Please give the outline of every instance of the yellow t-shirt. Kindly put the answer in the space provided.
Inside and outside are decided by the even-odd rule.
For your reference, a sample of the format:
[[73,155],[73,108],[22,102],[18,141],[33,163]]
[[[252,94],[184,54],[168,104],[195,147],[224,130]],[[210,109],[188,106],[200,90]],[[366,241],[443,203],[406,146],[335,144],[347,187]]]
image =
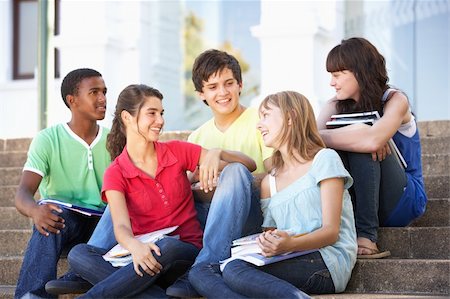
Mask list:
[[259,131],[256,127],[259,117],[256,108],[247,108],[231,125],[224,133],[218,130],[214,122],[214,118],[210,119],[197,129],[191,133],[187,140],[190,142],[195,143],[207,149],[218,148],[229,150],[239,151],[249,156],[255,160],[257,168],[253,173],[262,173],[266,172],[264,168],[263,161],[271,156],[273,149],[269,148],[265,146],[261,135]]

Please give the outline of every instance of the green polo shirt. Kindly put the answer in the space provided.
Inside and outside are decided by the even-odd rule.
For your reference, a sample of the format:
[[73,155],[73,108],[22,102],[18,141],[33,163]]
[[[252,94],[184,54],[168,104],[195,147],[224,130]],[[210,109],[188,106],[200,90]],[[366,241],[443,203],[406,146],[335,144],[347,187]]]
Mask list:
[[42,176],[42,180],[39,187],[39,191],[41,198],[51,198],[60,200],[68,203],[95,208],[102,207],[105,205],[102,201],[100,196],[104,172],[111,162],[109,154],[106,149],[106,137],[108,133],[108,129],[100,127],[98,134],[94,141],[89,145],[71,130],[67,124],[59,124],[43,130],[39,132],[32,142],[29,149],[26,163],[23,170],[30,171]]

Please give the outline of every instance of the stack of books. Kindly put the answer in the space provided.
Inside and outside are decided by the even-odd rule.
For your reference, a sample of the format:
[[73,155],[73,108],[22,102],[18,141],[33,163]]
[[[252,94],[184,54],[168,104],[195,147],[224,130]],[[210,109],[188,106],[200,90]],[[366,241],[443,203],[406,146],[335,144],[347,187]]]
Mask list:
[[377,120],[380,118],[378,111],[372,111],[370,112],[353,113],[347,114],[340,114],[332,115],[330,120],[326,124],[327,128],[333,128],[345,126],[351,124],[359,123],[363,123],[371,125]]
[[[326,122],[327,129],[330,129],[342,127],[348,125],[359,123],[363,123],[369,125],[373,125],[380,117],[378,111],[371,111],[369,112],[365,112],[344,114],[340,114],[332,115],[330,120]],[[388,143],[392,153],[396,153],[395,154],[396,159],[401,166],[405,169],[407,168],[407,164],[404,158],[395,143],[391,138]]]

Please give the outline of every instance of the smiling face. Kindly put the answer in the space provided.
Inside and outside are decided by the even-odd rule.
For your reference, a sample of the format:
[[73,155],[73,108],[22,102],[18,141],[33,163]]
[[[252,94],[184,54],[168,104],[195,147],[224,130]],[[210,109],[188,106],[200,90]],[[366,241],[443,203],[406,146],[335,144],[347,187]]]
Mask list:
[[225,68],[220,72],[215,73],[209,77],[208,81],[203,81],[203,87],[199,95],[202,100],[206,101],[210,108],[211,108],[214,115],[229,115],[236,111],[236,110],[239,105],[239,96],[242,86],[234,77],[232,72],[229,68]]
[[267,107],[261,106],[260,111],[260,120],[257,124],[257,129],[260,130],[265,145],[272,148],[276,149],[279,147],[280,139],[281,134],[282,136],[283,122],[283,116],[280,108],[270,103],[267,103]]
[[125,111],[123,112],[129,114],[125,118],[125,123],[127,123],[127,137],[131,137],[131,133],[136,136],[144,137],[148,141],[157,141],[159,137],[164,124],[164,120],[163,116],[164,112],[162,105],[162,101],[158,98],[153,96],[146,97],[146,98],[144,103],[136,116],[132,116],[132,115]]
[[353,72],[346,70],[341,71],[331,72],[331,78],[330,85],[335,88],[336,92],[336,99],[341,100],[352,99],[358,102],[360,97],[360,91],[358,82],[355,77]]
[[80,115],[84,118],[95,121],[104,119],[106,111],[106,95],[107,89],[103,80],[102,77],[89,77],[84,79],[79,83],[76,95],[68,95],[68,102],[73,112]]

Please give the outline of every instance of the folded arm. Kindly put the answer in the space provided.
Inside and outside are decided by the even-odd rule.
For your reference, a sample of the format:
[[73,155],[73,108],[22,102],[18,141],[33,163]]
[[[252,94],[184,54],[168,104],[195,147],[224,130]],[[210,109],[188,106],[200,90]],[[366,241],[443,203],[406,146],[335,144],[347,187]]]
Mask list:
[[318,124],[322,138],[327,146],[336,149],[354,152],[369,153],[373,153],[378,151],[386,145],[389,140],[396,132],[404,121],[410,118],[408,100],[402,93],[395,93],[391,99],[386,103],[383,116],[371,126],[364,124],[354,124],[339,128],[333,129],[327,129],[325,124],[331,115],[328,115],[333,109],[329,107],[336,103],[332,100],[327,104],[323,114],[321,113],[318,119]]

